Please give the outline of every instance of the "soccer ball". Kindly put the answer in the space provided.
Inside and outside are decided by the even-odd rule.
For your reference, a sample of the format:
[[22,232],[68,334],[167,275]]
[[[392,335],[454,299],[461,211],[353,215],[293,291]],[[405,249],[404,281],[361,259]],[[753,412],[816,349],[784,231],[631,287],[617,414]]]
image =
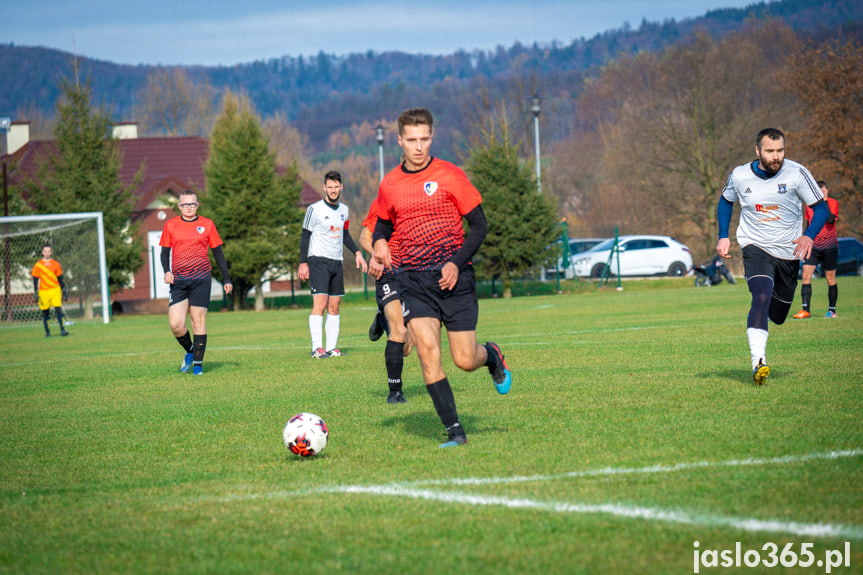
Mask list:
[[283,431],[284,442],[289,451],[302,457],[310,457],[319,454],[326,446],[328,442],[328,428],[325,422],[318,416],[311,413],[300,413],[290,418]]

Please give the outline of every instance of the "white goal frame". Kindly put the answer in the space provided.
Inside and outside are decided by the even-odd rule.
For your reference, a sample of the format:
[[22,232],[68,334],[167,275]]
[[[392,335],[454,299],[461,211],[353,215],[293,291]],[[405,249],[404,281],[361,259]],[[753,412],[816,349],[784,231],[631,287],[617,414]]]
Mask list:
[[92,219],[96,221],[97,229],[98,258],[101,289],[102,319],[104,324],[108,324],[110,320],[110,306],[106,257],[103,212],[81,212],[79,213],[53,214],[47,214],[27,216],[10,216],[0,217],[0,234],[2,234],[2,224],[7,223],[40,222],[63,220],[83,220]]

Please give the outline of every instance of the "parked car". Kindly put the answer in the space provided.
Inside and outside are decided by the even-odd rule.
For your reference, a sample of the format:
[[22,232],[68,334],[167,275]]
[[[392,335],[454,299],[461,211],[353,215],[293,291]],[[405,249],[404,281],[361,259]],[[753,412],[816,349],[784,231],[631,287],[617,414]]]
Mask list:
[[[562,278],[569,279],[573,279],[574,273],[572,263],[578,255],[593,248],[600,243],[604,241],[604,238],[574,238],[569,240],[570,250],[570,265],[564,267],[563,262],[563,258],[558,258],[557,268],[551,267],[546,270],[547,276],[553,278],[559,271]],[[554,249],[560,250],[560,242],[553,245]]]
[[[689,274],[693,264],[691,253],[688,247],[668,236],[644,235],[628,235],[619,237],[620,276],[638,276],[659,275],[682,276]],[[614,242],[612,237],[597,245],[592,249],[574,258],[575,273],[581,277],[603,277]],[[615,275],[619,272],[616,258],[611,263],[610,275]]]
[[[840,237],[838,241],[837,275],[854,275],[863,276],[863,244],[856,237]],[[823,274],[820,263],[816,267],[813,277],[820,278]],[[802,279],[802,262],[801,260],[799,276]]]

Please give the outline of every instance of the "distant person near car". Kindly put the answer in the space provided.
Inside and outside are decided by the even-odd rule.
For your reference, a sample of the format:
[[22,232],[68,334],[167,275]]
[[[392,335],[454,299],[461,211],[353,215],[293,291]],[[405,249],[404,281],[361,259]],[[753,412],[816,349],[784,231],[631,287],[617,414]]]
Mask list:
[[[811,317],[810,308],[812,291],[811,280],[816,267],[820,262],[822,271],[828,285],[828,308],[825,318],[836,318],[836,305],[838,297],[838,288],[836,280],[836,273],[838,257],[838,242],[836,230],[836,221],[839,217],[838,202],[832,198],[828,198],[829,192],[826,182],[819,180],[818,184],[829,209],[830,213],[824,226],[815,238],[811,255],[803,263],[802,284],[801,288],[802,310],[793,316],[797,320]],[[807,222],[811,222],[813,217],[813,209],[807,206],[805,218]]]
[[[754,384],[763,384],[771,372],[765,357],[768,337],[768,319],[777,324],[783,324],[794,300],[800,261],[810,256],[814,240],[828,218],[829,210],[820,189],[809,171],[799,163],[785,159],[785,138],[782,132],[771,127],[758,132],[755,149],[756,160],[737,167],[731,172],[718,203],[717,214],[719,233],[717,252],[722,258],[729,258],[730,241],[728,236],[735,201],[741,205],[740,219],[736,233],[738,243],[742,248],[745,276],[752,297],[746,331],[749,344]],[[802,236],[803,202],[813,208],[813,214],[806,232]]]

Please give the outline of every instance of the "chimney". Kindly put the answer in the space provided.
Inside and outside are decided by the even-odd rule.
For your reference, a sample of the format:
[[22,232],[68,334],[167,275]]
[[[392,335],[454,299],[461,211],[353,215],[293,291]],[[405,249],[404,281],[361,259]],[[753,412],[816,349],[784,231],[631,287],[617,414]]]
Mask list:
[[113,139],[138,139],[138,122],[124,122],[120,123],[114,124],[112,134]]
[[7,148],[6,153],[13,154],[29,143],[30,133],[30,122],[12,122],[6,134],[7,140]]

